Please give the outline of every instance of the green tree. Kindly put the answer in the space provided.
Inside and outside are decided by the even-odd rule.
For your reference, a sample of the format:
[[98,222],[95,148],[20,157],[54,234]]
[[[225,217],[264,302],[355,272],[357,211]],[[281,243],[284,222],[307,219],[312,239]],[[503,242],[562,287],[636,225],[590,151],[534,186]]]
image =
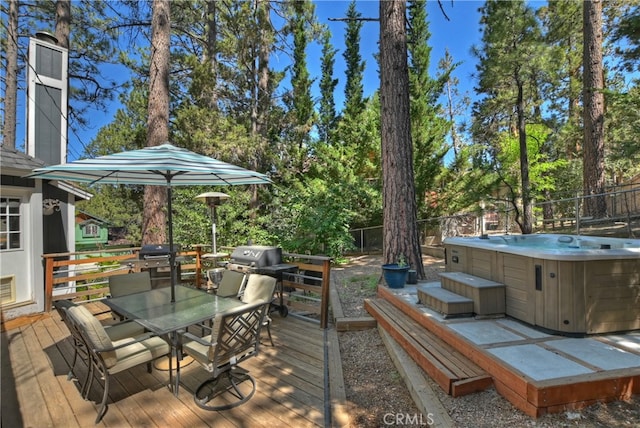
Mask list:
[[407,58],[406,5],[404,1],[385,2],[380,1],[380,78],[381,122],[381,153],[383,177],[383,206],[384,212],[383,235],[383,257],[385,263],[394,263],[403,255],[416,271],[418,278],[424,278],[424,270],[417,227],[417,218],[416,197],[414,183],[409,90],[409,75]]
[[345,147],[339,148],[343,153],[350,153],[353,157],[349,163],[354,169],[354,174],[368,180],[378,177],[378,164],[377,160],[379,148],[376,144],[376,138],[372,139],[367,130],[369,126],[365,111],[369,102],[363,98],[363,75],[366,63],[361,59],[360,48],[360,32],[362,28],[361,14],[356,10],[355,2],[351,1],[346,14],[347,26],[345,37],[345,50],[343,54],[345,61],[345,96],[342,114],[337,126],[335,143],[338,143]]
[[336,123],[337,117],[334,94],[335,89],[338,83],[338,79],[333,78],[335,62],[335,55],[337,51],[330,43],[331,34],[328,29],[323,33],[322,44],[321,75],[319,88],[320,92],[319,119],[318,128],[319,140],[329,143],[331,140],[331,133],[334,129]]
[[581,102],[582,84],[582,47],[583,43],[582,26],[582,2],[564,1],[551,2],[537,11],[545,30],[544,40],[549,47],[544,65],[549,81],[544,89],[545,97],[549,102],[549,109],[555,114],[549,119],[553,122],[552,126],[558,129],[556,135],[552,136],[558,146],[558,152],[560,156],[576,159],[581,157],[583,136],[582,131],[582,106]]
[[435,191],[439,193],[442,189],[437,188],[444,166],[443,159],[449,149],[445,143],[445,137],[450,124],[441,116],[442,110],[438,100],[443,93],[444,86],[453,70],[453,65],[448,68],[436,79],[432,78],[429,74],[431,51],[429,44],[430,33],[428,27],[426,7],[426,1],[422,0],[408,1],[408,26],[409,84],[411,111],[411,133],[413,141],[415,188],[416,193],[418,214],[427,217],[437,217],[440,213],[437,206],[427,204],[427,191]]
[[583,68],[584,72],[583,91],[584,112],[583,110],[584,133],[583,172],[583,191],[585,195],[596,195],[585,200],[586,214],[598,218],[606,216],[607,211],[605,191],[604,132],[604,84],[602,42],[602,0],[594,0],[584,3],[583,12],[583,38],[584,42],[583,55]]
[[[169,87],[171,26],[170,15],[170,2],[166,0],[154,0],[151,25],[152,30],[151,47],[151,58],[149,72],[149,85],[147,131],[146,147],[150,147],[159,145],[169,141],[169,114],[170,110]],[[144,211],[142,233],[142,244],[155,244],[167,242],[166,223],[166,217],[167,193],[165,188],[160,186],[145,186],[144,195]]]
[[5,81],[3,127],[2,136],[5,147],[11,149],[16,147],[16,122],[17,100],[18,76],[18,0],[10,0],[7,14],[6,43],[3,50],[5,51]]
[[292,106],[295,114],[295,121],[298,137],[296,140],[300,148],[306,145],[308,145],[314,117],[314,105],[311,93],[311,86],[313,81],[310,77],[307,66],[306,51],[308,45],[307,28],[306,24],[310,10],[309,9],[309,3],[304,1],[294,1],[294,8],[295,13],[292,24],[293,28],[293,40],[294,38],[292,73],[291,81],[293,97],[293,102]]
[[361,15],[356,9],[356,2],[353,0],[350,3],[346,14],[347,26],[345,37],[345,50],[343,54],[345,62],[346,77],[344,93],[345,95],[345,103],[343,113],[346,117],[356,118],[364,108],[363,87],[363,75],[365,67],[365,62],[361,59],[360,48],[360,41],[362,25]]
[[519,225],[522,233],[527,234],[533,232],[533,210],[528,157],[526,147],[527,142],[526,123],[540,120],[539,114],[538,73],[542,70],[539,59],[544,57],[540,31],[532,9],[522,1],[503,2],[494,0],[486,2],[481,9],[482,46],[473,50],[479,60],[477,92],[486,96],[475,105],[473,131],[474,139],[489,145],[494,144],[498,135],[504,132],[510,132],[518,136],[520,143],[520,196],[522,205],[513,204],[516,213],[515,220]]
[[[555,171],[566,166],[569,162],[564,159],[550,159],[545,146],[549,144],[550,129],[540,124],[527,125],[527,155],[530,165],[530,182],[533,195],[537,195],[538,202],[545,201],[544,193],[555,191],[557,182],[553,175]],[[509,197],[513,198],[518,194],[517,190],[521,184],[519,178],[519,171],[520,147],[519,138],[508,132],[504,132],[498,138],[499,149],[496,156],[497,167],[496,172],[500,175],[501,183],[514,191],[509,192]]]
[[627,71],[640,71],[640,7],[637,6],[623,17],[618,26],[614,28],[613,41],[622,41],[626,42],[622,46],[618,48],[618,52],[622,55],[625,67]]

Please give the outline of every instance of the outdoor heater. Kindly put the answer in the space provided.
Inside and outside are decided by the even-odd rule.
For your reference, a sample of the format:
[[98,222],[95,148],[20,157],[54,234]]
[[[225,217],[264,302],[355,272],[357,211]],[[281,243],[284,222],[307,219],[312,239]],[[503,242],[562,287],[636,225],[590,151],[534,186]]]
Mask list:
[[216,233],[216,205],[220,205],[224,200],[229,198],[229,195],[219,192],[207,192],[196,196],[196,199],[200,200],[204,202],[209,206],[211,211],[212,229],[212,257],[216,257],[218,254],[217,250]]
[[210,207],[211,214],[212,228],[211,232],[212,236],[212,252],[209,254],[204,254],[202,258],[213,260],[214,268],[207,271],[207,279],[210,287],[214,285],[218,287],[221,280],[224,269],[223,268],[215,267],[215,263],[218,258],[222,258],[228,255],[223,253],[218,253],[217,249],[216,234],[216,205],[220,205],[224,200],[229,198],[229,195],[219,192],[207,192],[196,196],[196,199],[203,201]]

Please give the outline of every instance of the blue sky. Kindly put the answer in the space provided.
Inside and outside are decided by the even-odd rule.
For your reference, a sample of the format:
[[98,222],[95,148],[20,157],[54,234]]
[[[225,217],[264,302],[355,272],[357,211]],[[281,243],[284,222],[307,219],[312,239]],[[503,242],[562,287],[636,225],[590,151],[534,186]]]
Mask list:
[[[431,64],[434,75],[439,60],[444,56],[445,49],[449,50],[454,60],[463,62],[453,74],[460,80],[460,92],[472,96],[474,83],[472,77],[475,70],[475,61],[470,52],[472,46],[480,41],[478,8],[482,5],[483,1],[455,0],[442,0],[443,6],[450,20],[446,20],[435,0],[429,0],[427,7],[432,51]],[[340,109],[343,99],[345,75],[343,53],[346,22],[329,21],[329,18],[344,18],[350,1],[330,0],[328,1],[316,1],[316,11],[319,21],[327,25],[332,33],[332,43],[338,51],[335,58],[336,62],[334,73],[339,82],[335,95],[336,102]],[[379,88],[378,68],[374,55],[378,52],[379,32],[379,22],[363,22],[361,33],[361,55],[366,64],[364,79],[364,95],[369,96]],[[114,101],[106,113],[98,111],[91,112],[89,128],[85,130],[69,129],[68,161],[75,160],[83,156],[83,144],[88,144],[95,136],[101,127],[109,123],[120,105]],[[309,69],[313,78],[320,79],[321,46],[311,46],[307,52]],[[364,18],[378,18],[379,1],[356,1],[357,9]],[[22,149],[25,130],[24,104],[18,106],[17,146]],[[284,68],[289,58],[282,58]]]
[[[429,0],[427,6],[429,29],[431,33],[430,44],[432,48],[431,64],[432,68],[431,73],[435,75],[438,63],[448,49],[456,62],[462,62],[454,74],[460,80],[460,93],[473,90],[472,74],[475,70],[475,60],[470,53],[472,45],[479,43],[481,35],[479,31],[479,8],[484,1],[451,0],[442,0],[443,7],[450,20],[446,20],[435,0]],[[349,5],[348,1],[332,1],[316,1],[316,11],[319,21],[328,25],[332,35],[332,44],[340,51],[336,56],[336,77],[340,79],[335,100],[342,99],[344,80],[344,62],[342,56],[346,26],[345,22],[329,21],[329,18],[339,18],[345,16]],[[366,61],[365,80],[365,96],[369,96],[379,88],[378,68],[374,55],[378,53],[379,31],[379,23],[364,21],[361,32],[361,56]],[[379,18],[379,1],[357,1],[356,5],[363,18]],[[313,74],[319,76],[319,61],[314,65],[309,54],[309,67]],[[317,71],[312,70],[316,64]]]

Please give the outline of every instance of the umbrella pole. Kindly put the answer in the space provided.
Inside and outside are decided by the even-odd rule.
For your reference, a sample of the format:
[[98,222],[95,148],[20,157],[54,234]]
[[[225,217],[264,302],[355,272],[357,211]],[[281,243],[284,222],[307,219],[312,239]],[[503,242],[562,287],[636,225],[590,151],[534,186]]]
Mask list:
[[176,270],[176,253],[174,248],[173,239],[172,207],[172,190],[170,184],[170,178],[168,178],[167,185],[168,211],[168,219],[169,239],[170,261],[170,277],[171,299],[171,303],[175,303],[175,294]]

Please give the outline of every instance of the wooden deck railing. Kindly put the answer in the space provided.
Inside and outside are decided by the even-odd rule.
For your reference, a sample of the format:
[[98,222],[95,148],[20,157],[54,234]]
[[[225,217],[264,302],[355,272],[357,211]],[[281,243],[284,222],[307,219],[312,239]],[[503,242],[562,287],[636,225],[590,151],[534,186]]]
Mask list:
[[[106,250],[48,254],[43,255],[45,274],[45,310],[50,312],[54,300],[69,299],[80,301],[90,301],[103,299],[109,295],[108,278],[113,275],[125,274],[133,269],[125,261],[138,258],[139,247],[132,247]],[[283,276],[284,303],[297,314],[319,320],[321,328],[326,328],[328,323],[329,291],[331,261],[330,257],[284,253],[283,257],[287,263],[298,265],[298,273],[287,274]],[[180,283],[198,288],[206,287],[203,271],[213,267],[203,257],[203,246],[196,245],[193,250],[180,252],[178,255],[188,260],[180,263]],[[234,248],[223,248],[230,254]]]

